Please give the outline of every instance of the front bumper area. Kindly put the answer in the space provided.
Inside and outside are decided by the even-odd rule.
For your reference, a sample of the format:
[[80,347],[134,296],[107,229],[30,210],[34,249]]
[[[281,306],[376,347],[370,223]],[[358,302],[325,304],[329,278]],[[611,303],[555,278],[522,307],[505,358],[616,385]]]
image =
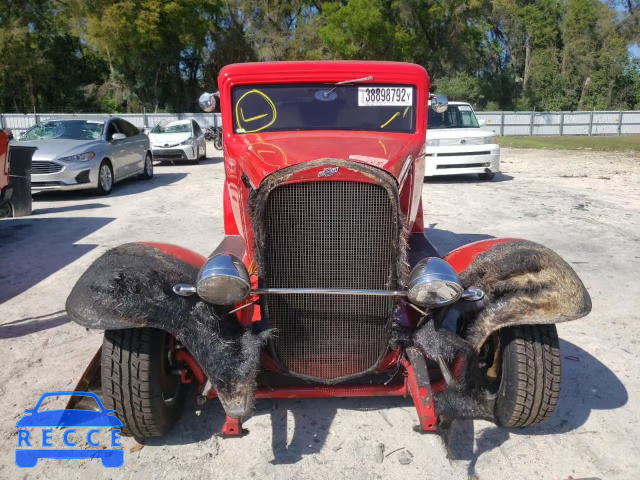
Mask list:
[[164,148],[165,147],[152,146],[152,151],[153,159],[159,161],[192,161],[197,159],[196,148],[192,145],[175,145],[175,146]]
[[496,144],[488,144],[484,145],[433,147],[427,147],[426,156],[425,176],[453,175],[485,173],[487,169],[495,173],[500,172],[500,147]]
[[74,162],[64,163],[53,160],[41,160],[36,159],[32,160],[31,179],[32,192],[59,190],[67,191],[72,190],[91,189],[97,187],[99,163],[95,162]]

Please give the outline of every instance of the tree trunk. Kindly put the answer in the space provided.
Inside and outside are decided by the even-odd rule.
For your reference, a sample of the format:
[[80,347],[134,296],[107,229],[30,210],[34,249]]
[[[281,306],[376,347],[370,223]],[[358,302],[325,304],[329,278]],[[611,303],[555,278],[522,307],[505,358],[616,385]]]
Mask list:
[[577,109],[582,111],[585,97],[586,96],[588,92],[588,88],[591,80],[590,77],[587,77],[584,82],[580,98]]
[[523,90],[526,91],[529,84],[530,78],[530,68],[532,55],[533,45],[533,39],[531,36],[527,36],[525,44],[525,61],[523,77]]

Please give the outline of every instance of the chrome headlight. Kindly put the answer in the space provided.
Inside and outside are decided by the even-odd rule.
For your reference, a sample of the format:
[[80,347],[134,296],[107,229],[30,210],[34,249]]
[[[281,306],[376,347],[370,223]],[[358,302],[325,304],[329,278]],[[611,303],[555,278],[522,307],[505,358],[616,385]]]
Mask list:
[[439,139],[427,139],[427,146],[432,146],[436,147],[439,146]]
[[58,158],[59,161],[66,162],[79,162],[88,161],[95,157],[95,153],[93,152],[85,152],[85,153],[74,155]]
[[428,307],[439,307],[451,304],[458,300],[462,295],[463,289],[458,280],[457,274],[447,262],[439,258],[431,257],[422,260],[416,264],[411,274],[407,295],[409,300],[416,305]]
[[225,253],[215,255],[208,260],[199,272],[196,283],[196,289],[198,296],[207,302],[217,305],[233,305],[242,301],[250,294],[250,285],[249,274],[245,266],[242,261],[233,255]]

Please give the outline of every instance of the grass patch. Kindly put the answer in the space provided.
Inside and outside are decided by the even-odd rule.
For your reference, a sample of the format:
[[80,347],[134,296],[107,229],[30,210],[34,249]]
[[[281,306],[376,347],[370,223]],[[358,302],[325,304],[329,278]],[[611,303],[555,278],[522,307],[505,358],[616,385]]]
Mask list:
[[586,149],[596,151],[640,151],[640,135],[631,135],[627,136],[558,136],[513,136],[499,137],[499,144],[504,147],[513,148],[558,149],[565,150],[577,150]]

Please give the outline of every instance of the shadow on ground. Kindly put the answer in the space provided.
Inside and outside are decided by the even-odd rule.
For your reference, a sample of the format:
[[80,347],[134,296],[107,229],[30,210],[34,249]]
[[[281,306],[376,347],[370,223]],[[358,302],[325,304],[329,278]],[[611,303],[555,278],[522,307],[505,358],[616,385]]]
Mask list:
[[30,317],[7,322],[0,325],[0,339],[9,339],[16,338],[46,330],[60,326],[69,322],[70,320],[66,315],[65,311],[61,310],[53,313],[36,317]]
[[80,240],[100,229],[115,219],[113,218],[91,217],[38,218],[27,217],[19,219],[5,219],[0,222],[0,286],[0,304],[20,294],[73,262],[95,248],[94,244],[75,244]]
[[475,174],[459,175],[449,175],[441,176],[425,177],[424,183],[445,184],[477,183],[496,183],[509,181],[513,180],[513,176],[508,175],[498,172],[492,181],[482,180]]
[[188,173],[166,173],[154,171],[154,177],[150,180],[139,180],[134,177],[115,184],[110,194],[103,197],[98,195],[91,190],[59,191],[51,191],[39,192],[33,195],[34,203],[45,200],[47,201],[60,200],[79,200],[91,198],[110,198],[136,194],[149,191],[159,187],[169,186],[185,178]]
[[[588,420],[593,410],[611,410],[623,407],[628,402],[628,393],[624,385],[612,370],[587,352],[570,342],[560,339],[560,346],[562,361],[562,376],[560,398],[555,413],[551,419],[542,425],[520,429],[505,429],[493,425],[482,430],[477,434],[474,429],[474,422],[469,420],[455,421],[448,437],[449,459],[469,461],[468,472],[470,477],[476,474],[476,464],[481,455],[499,447],[509,439],[510,435],[522,436],[535,435],[551,435],[566,434],[583,426]],[[474,439],[477,446],[474,450]]]

